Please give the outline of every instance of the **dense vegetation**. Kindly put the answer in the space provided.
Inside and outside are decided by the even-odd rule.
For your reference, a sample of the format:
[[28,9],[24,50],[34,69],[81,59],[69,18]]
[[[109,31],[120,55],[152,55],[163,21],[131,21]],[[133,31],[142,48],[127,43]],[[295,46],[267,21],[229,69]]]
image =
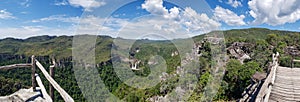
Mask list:
[[[245,42],[254,45],[248,48],[251,59],[244,61],[243,64],[235,58],[230,58],[227,62],[226,67],[226,71],[217,94],[214,98],[215,101],[220,100],[226,101],[239,99],[243,91],[251,82],[251,76],[256,72],[268,72],[268,64],[271,60],[271,54],[278,51],[281,55],[280,62],[280,66],[290,66],[291,56],[285,49],[289,46],[293,46],[299,50],[300,38],[299,32],[279,31],[257,28],[252,29],[232,30],[221,32],[225,35],[226,47],[228,47],[235,42]],[[16,63],[23,63],[30,62],[29,56],[36,55],[47,69],[49,66],[49,58],[54,56],[63,66],[55,69],[55,80],[77,101],[86,101],[81,92],[77,84],[72,67],[71,55],[72,47],[72,37],[66,36],[54,37],[56,36],[41,36],[24,39],[25,40],[9,38],[0,40],[0,66]],[[175,88],[176,83],[178,83],[178,76],[170,78],[166,81],[160,83],[154,87],[142,90],[140,89],[133,88],[123,83],[118,77],[114,70],[112,65],[110,52],[113,47],[112,43],[114,39],[106,36],[98,36],[97,38],[95,52],[96,50],[96,62],[99,63],[98,69],[99,75],[111,93],[123,100],[134,102],[139,101],[145,101],[150,97],[159,95],[164,96]],[[138,47],[141,51],[133,56],[136,58],[142,60],[142,64],[139,65],[140,71],[134,71],[136,75],[143,76],[147,76],[150,72],[149,67],[147,63],[152,55],[156,55],[158,54],[164,58],[168,66],[167,69],[167,73],[170,74],[175,73],[176,67],[180,65],[180,57],[176,56],[172,57],[171,54],[177,49],[171,42],[163,41],[139,40],[131,47],[134,49]],[[0,95],[8,95],[22,88],[29,88],[31,84],[30,79],[31,70],[21,68],[6,71],[0,70]],[[210,69],[212,65],[210,43],[205,43],[202,55],[199,59],[200,67],[199,65],[200,73],[196,89],[188,101],[196,101],[203,98],[203,90],[207,83],[211,78]],[[204,37],[204,35],[193,37],[195,42],[200,42]],[[62,99],[59,94],[55,91],[55,100],[62,101]],[[39,71],[38,72],[44,81],[46,88],[48,88],[48,83]],[[164,91],[161,91],[161,86],[165,86]],[[300,66],[298,63],[294,66]]]

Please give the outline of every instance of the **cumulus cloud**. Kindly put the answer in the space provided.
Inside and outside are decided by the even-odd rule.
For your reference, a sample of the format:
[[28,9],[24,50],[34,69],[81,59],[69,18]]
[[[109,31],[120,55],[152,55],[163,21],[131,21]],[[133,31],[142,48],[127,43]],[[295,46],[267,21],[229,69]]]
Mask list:
[[146,0],[142,5],[142,9],[144,9],[154,15],[162,16],[164,19],[169,20],[170,23],[174,23],[173,24],[169,24],[175,27],[167,27],[165,25],[165,28],[158,24],[155,25],[156,28],[164,29],[167,31],[172,32],[176,32],[176,30],[174,29],[170,29],[173,28],[177,27],[180,25],[185,27],[188,32],[201,32],[203,33],[215,30],[221,25],[220,23],[214,20],[209,18],[206,14],[199,14],[194,10],[192,8],[188,7],[182,10],[182,9],[175,7],[174,7],[170,9],[166,9],[163,5],[163,0]]
[[66,0],[68,1],[64,0],[60,2],[56,1],[55,1],[54,5],[59,5],[57,6],[64,5],[68,5],[68,4],[75,7],[81,7],[83,8],[87,11],[92,11],[93,8],[97,8],[101,6],[106,5],[106,2],[98,0]]
[[34,20],[30,21],[37,23],[62,22],[74,24],[68,27],[68,29],[64,28],[50,28],[27,27],[17,28],[13,28],[9,31],[13,32],[18,30],[19,31],[31,32],[33,34],[44,34],[44,31],[49,31],[45,33],[48,33],[59,34],[77,32],[74,34],[85,34],[104,35],[108,35],[114,37],[119,37],[131,39],[135,39],[139,36],[143,34],[153,33],[157,34],[161,34],[163,36],[168,36],[168,38],[180,38],[189,37],[203,33],[209,32],[213,30],[217,30],[221,25],[219,22],[211,18],[204,13],[197,13],[196,11],[189,7],[182,9],[175,7],[168,9],[165,7],[163,7],[163,0],[146,0],[140,7],[151,13],[153,15],[147,15],[134,19],[115,18],[113,17],[107,19],[91,15],[87,15],[83,17],[72,17],[64,15],[55,15],[47,17]]
[[205,14],[204,13],[200,14],[199,15],[196,11],[189,7],[185,8],[185,9],[183,13],[183,22],[187,27],[189,31],[197,31],[208,32],[213,30],[217,30],[218,27],[222,25],[218,22],[210,18]]
[[243,6],[241,2],[237,0],[228,0],[227,4],[231,5],[232,7],[236,8],[240,6]]
[[171,8],[170,10],[166,9],[167,8],[163,6],[163,0],[147,0],[141,5],[142,9],[144,9],[152,14],[156,15],[160,15],[166,18],[170,18],[173,19],[177,17],[178,17],[178,15],[180,11],[179,11],[180,9],[176,7]]
[[252,0],[248,2],[249,8],[251,9],[249,13],[255,20],[251,23],[256,24],[260,24],[265,23],[273,26],[286,24],[287,23],[293,23],[299,20],[300,18],[300,1],[298,0]]
[[164,15],[168,14],[168,10],[164,7],[163,6],[163,1],[161,0],[147,0],[143,3],[145,4],[142,4],[142,8],[146,10],[152,14],[160,15]]
[[214,10],[214,17],[216,20],[225,22],[227,25],[234,26],[239,26],[246,25],[246,23],[244,21],[245,17],[246,16],[242,15],[239,16],[232,11],[227,9],[225,9],[219,6],[217,6]]
[[5,10],[0,10],[0,19],[15,19],[17,17],[14,17],[12,13],[8,12],[4,9]]
[[68,0],[70,4],[70,5],[75,6],[80,6],[84,8],[85,8],[86,11],[91,11],[92,8],[96,8],[102,6],[106,4],[107,3],[103,1],[91,0]]

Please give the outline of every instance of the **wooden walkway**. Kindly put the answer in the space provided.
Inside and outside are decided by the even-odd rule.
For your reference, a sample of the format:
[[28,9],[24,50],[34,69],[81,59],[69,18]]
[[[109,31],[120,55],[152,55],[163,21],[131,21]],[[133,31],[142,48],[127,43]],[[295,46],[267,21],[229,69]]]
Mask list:
[[[274,53],[273,56],[273,57],[272,67],[267,77],[259,90],[259,92],[256,97],[255,102],[300,102],[300,68],[292,68],[279,66],[278,59],[279,58],[279,54],[277,52],[276,56]],[[297,62],[299,60],[293,60],[291,63]]]
[[[293,68],[279,66],[279,53],[277,53],[272,55],[272,62],[270,65],[270,69],[267,76],[264,80],[259,82],[264,82],[258,87],[254,87],[254,91],[258,90],[257,94],[253,92],[255,94],[249,94],[243,95],[245,96],[238,101],[241,102],[300,102],[300,68]],[[296,62],[300,62],[300,60],[292,60],[291,65],[293,67],[293,63]]]
[[270,99],[269,97],[269,102],[299,102],[300,100],[300,68],[294,68],[280,67],[280,66],[277,68],[275,81],[271,90]]

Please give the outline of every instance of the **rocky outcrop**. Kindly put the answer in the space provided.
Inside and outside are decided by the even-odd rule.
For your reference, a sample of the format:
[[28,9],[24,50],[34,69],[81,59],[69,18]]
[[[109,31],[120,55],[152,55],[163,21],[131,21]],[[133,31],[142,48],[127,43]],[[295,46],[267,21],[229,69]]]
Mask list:
[[232,56],[237,59],[242,63],[245,61],[243,60],[251,59],[251,57],[249,55],[250,52],[248,48],[253,45],[249,44],[251,43],[238,42],[234,42],[231,46],[227,48],[227,50],[230,54]]
[[205,42],[203,41],[200,42],[202,43],[195,43],[193,48],[195,55],[200,56],[202,55],[202,51],[205,49],[203,47]]
[[136,59],[132,59],[131,61],[130,59],[130,63],[129,61],[131,69],[134,70],[139,70],[138,67],[138,66],[141,61]]
[[212,36],[208,36],[204,38],[203,41],[208,42],[209,42],[214,45],[216,45],[221,44],[224,40],[224,38],[220,37]]
[[[32,88],[28,89],[21,89],[18,91],[8,96],[4,96],[0,97],[0,102],[28,102],[32,101],[39,102],[47,102],[42,96],[41,92],[39,91],[34,92],[33,93]],[[38,88],[37,86],[37,90],[41,90]]]
[[178,51],[175,51],[171,53],[172,58],[173,57],[178,55],[179,54]]
[[292,55],[295,56],[299,56],[300,54],[300,49],[298,47],[294,46],[287,46],[285,49],[286,54]]

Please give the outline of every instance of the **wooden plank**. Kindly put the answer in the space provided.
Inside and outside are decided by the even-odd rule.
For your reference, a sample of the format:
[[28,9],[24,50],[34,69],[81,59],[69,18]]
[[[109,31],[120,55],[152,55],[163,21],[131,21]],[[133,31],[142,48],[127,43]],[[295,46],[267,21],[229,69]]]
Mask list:
[[33,66],[30,64],[12,64],[14,65],[0,66],[0,70],[7,70],[17,68],[23,68],[24,67],[25,68]]
[[38,67],[42,72],[46,78],[49,82],[50,83],[52,84],[54,88],[58,91],[64,100],[64,101],[69,102],[74,102],[73,98],[63,89],[62,89],[58,83],[51,77],[45,69],[39,62],[39,61],[36,60],[36,64]]
[[42,94],[44,99],[48,102],[53,102],[50,96],[48,95],[46,90],[42,82],[40,76],[39,78],[38,74],[35,74],[37,83],[41,89]]

